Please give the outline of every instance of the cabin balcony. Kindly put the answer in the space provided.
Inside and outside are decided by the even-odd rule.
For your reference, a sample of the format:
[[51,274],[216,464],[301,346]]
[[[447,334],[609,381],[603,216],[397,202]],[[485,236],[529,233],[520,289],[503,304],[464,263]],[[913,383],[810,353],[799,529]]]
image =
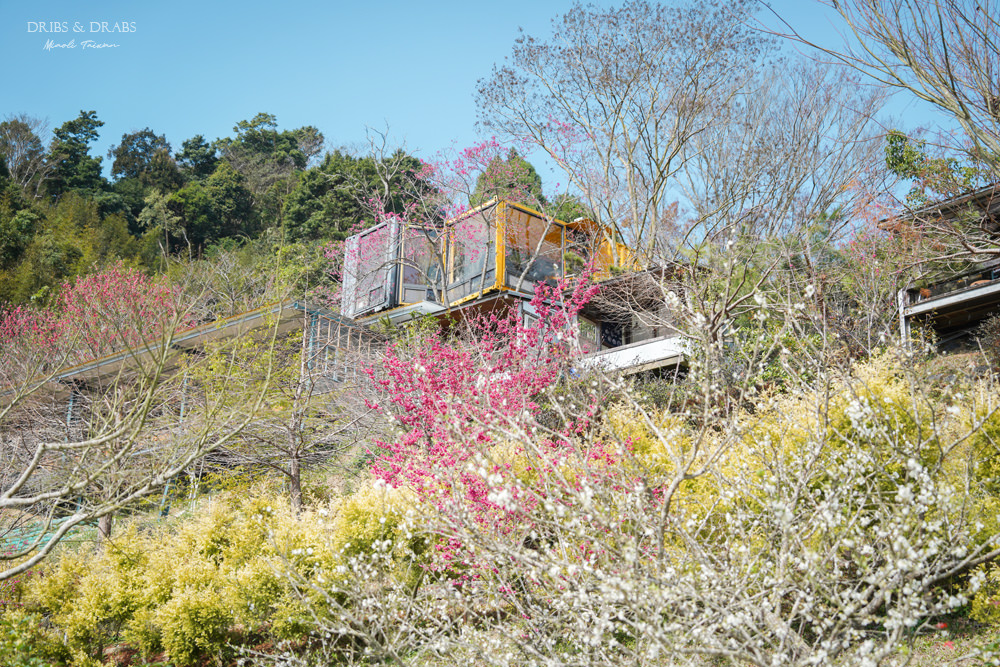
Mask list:
[[938,344],[946,344],[952,340],[967,336],[975,326],[1000,309],[1000,263],[992,262],[948,280],[917,288],[911,288],[901,291],[899,296],[902,331],[904,337],[908,336],[915,324],[931,328],[939,337]]
[[436,314],[505,292],[529,300],[540,282],[553,285],[580,272],[590,262],[598,279],[610,276],[611,268],[635,265],[628,247],[610,240],[610,234],[591,221],[582,219],[570,222],[553,219],[520,204],[493,200],[437,227],[409,225],[400,220],[390,220],[346,239],[341,313],[364,323],[386,318],[393,322],[405,321],[419,314]]

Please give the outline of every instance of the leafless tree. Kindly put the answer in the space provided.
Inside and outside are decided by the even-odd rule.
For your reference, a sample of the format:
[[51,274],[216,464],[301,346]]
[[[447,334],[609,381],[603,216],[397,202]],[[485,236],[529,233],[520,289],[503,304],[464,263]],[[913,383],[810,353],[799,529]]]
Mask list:
[[[841,246],[854,232],[853,223],[869,200],[864,194],[885,184],[880,133],[873,115],[885,98],[877,89],[864,86],[844,69],[791,60],[762,69],[744,88],[740,96],[719,118],[690,144],[693,156],[679,179],[689,209],[683,234],[670,245],[668,257],[685,260],[688,303],[694,304],[720,335],[760,309],[759,298],[808,300],[815,304],[836,291],[842,262],[838,258]],[[833,310],[816,323],[823,330],[834,318]],[[707,273],[720,282],[705,279]]]
[[634,247],[645,258],[654,250],[657,233],[670,218],[673,180],[690,158],[689,143],[713,124],[735,100],[756,69],[771,54],[768,40],[743,24],[754,3],[701,1],[681,7],[634,1],[609,11],[579,4],[553,23],[553,35],[545,41],[532,36],[520,36],[509,59],[479,83],[480,120],[485,129],[540,147],[561,166],[600,222]]
[[881,228],[916,242],[922,255],[914,258],[909,276],[933,280],[969,267],[969,263],[996,256],[997,206],[993,185],[1000,177],[1000,126],[998,76],[1000,69],[1000,26],[997,3],[966,0],[831,0],[824,0],[845,22],[847,41],[841,48],[811,42],[785,22],[783,35],[811,48],[819,56],[855,69],[875,85],[921,99],[957,123],[957,129],[945,128],[933,132],[930,144],[890,132],[887,155],[897,173],[917,180],[914,190],[904,201],[896,201],[887,210]]
[[12,179],[26,196],[32,199],[39,199],[46,180],[53,167],[51,163],[47,162],[44,143],[48,130],[47,122],[24,114],[8,116],[0,125],[0,154],[6,163]]
[[823,283],[835,279],[831,258],[863,193],[880,185],[881,133],[875,118],[885,95],[845,70],[778,53],[765,35],[749,28],[755,7],[748,3],[693,3],[681,7],[636,2],[608,11],[578,6],[556,21],[551,38],[520,37],[509,60],[479,85],[480,119],[485,127],[537,146],[554,157],[606,227],[635,250],[639,263],[674,267],[662,292],[680,294],[711,324],[711,345],[719,345],[740,318],[759,309],[753,295],[769,291],[804,293],[808,284],[813,301],[823,294]]
[[1000,177],[1000,51],[1000,7],[991,0],[865,0],[831,0],[827,2],[845,19],[849,35],[857,39],[857,45],[835,50],[812,44],[790,29],[791,36],[864,73],[882,85],[911,94],[936,107],[957,121],[964,133],[949,146],[992,174],[992,181]]
[[[244,389],[256,394],[259,383],[267,381],[262,410],[238,435],[209,457],[212,464],[228,467],[242,466],[257,471],[271,471],[287,481],[293,510],[300,511],[303,501],[303,476],[306,470],[325,469],[349,473],[351,464],[364,456],[382,422],[367,404],[372,398],[365,369],[373,364],[381,341],[377,335],[330,314],[306,313],[302,335],[286,337],[274,347],[265,347],[256,355],[246,357]],[[278,368],[269,379],[262,372],[264,365]]]

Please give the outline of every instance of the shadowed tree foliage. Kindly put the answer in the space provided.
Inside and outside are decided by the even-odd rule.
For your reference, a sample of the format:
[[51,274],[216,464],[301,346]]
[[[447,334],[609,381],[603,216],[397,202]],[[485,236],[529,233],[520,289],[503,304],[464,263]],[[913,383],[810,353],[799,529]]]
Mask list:
[[285,212],[286,230],[289,240],[343,239],[363,220],[371,220],[371,198],[374,193],[387,212],[401,214],[405,206],[404,191],[412,185],[425,189],[430,187],[418,178],[423,164],[417,159],[399,151],[388,158],[396,166],[387,177],[387,183],[379,175],[385,175],[387,170],[379,170],[376,158],[370,156],[355,157],[339,149],[327,155],[322,164],[303,173],[296,186],[288,196]]
[[117,179],[132,178],[141,178],[152,170],[154,158],[160,151],[166,151],[168,155],[171,148],[164,135],[157,135],[148,127],[140,131],[123,134],[120,144],[112,147],[108,152],[108,158],[113,160],[111,172],[113,177]]
[[215,145],[221,156],[246,178],[250,190],[258,200],[275,184],[287,178],[295,171],[305,169],[308,163],[322,148],[323,136],[315,127],[307,126],[293,130],[278,131],[276,118],[273,114],[259,113],[252,119],[238,122],[234,127],[235,137],[219,139]]
[[[0,170],[0,271],[4,271],[10,268],[20,257],[27,246],[31,241],[41,219],[38,214],[27,208],[19,189],[15,184],[4,180],[4,174]],[[0,160],[0,168],[4,164]]]
[[9,223],[23,231],[19,240],[12,244],[15,250],[0,281],[0,301],[24,302],[32,298],[46,300],[51,289],[65,280],[119,260],[133,261],[138,251],[138,242],[129,232],[126,219],[120,214],[102,215],[95,200],[80,193],[70,192],[43,212],[21,210]]
[[206,141],[203,135],[199,134],[182,142],[182,149],[177,155],[177,161],[185,177],[189,179],[199,179],[206,178],[214,172],[218,161],[217,150]]
[[498,157],[491,160],[484,171],[478,176],[474,190],[470,196],[470,205],[474,207],[486,202],[495,197],[524,204],[539,209],[545,206],[546,201],[542,188],[542,181],[533,165],[518,154],[515,149],[511,149],[505,159]]
[[296,182],[297,176],[322,149],[324,137],[314,126],[306,126],[292,130],[278,131],[276,118],[273,114],[259,113],[252,119],[238,122],[234,127],[235,137],[219,139],[215,145],[224,160],[230,164],[245,180],[245,185],[252,196],[252,204],[262,216],[278,226],[282,223],[286,201]]
[[90,146],[99,136],[98,130],[104,123],[97,118],[96,111],[81,111],[79,117],[66,122],[54,131],[54,139],[49,151],[48,161],[54,165],[53,175],[47,186],[48,193],[54,197],[73,190],[96,192],[105,188],[107,184],[102,174],[102,158],[90,155]]
[[194,252],[222,239],[243,236],[254,236],[258,230],[252,198],[245,184],[245,179],[227,162],[221,162],[214,173],[203,181],[192,181],[169,197],[170,213],[180,221],[170,233],[174,240],[170,246],[187,246]]

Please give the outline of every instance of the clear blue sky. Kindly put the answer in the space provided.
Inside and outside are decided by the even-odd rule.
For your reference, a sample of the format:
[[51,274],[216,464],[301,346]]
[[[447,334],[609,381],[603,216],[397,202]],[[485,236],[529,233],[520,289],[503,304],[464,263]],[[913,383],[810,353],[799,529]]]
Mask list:
[[[275,114],[282,129],[311,124],[322,130],[330,147],[361,145],[366,126],[389,127],[393,140],[426,158],[454,143],[462,147],[476,140],[474,95],[477,81],[509,53],[520,27],[532,35],[547,35],[550,19],[568,10],[572,0],[508,0],[502,3],[376,0],[365,3],[340,0],[240,0],[0,0],[0,61],[6,64],[0,102],[0,117],[17,112],[48,119],[51,129],[91,108],[105,124],[94,153],[103,155],[125,133],[147,127],[166,136],[176,151],[183,140],[199,133],[211,140],[231,134],[234,123],[263,111]],[[807,36],[835,46],[840,40],[828,10],[812,0],[773,0],[774,8]],[[44,49],[47,39],[57,43],[76,42],[76,49]],[[118,45],[110,49],[83,48],[84,40]],[[100,32],[101,24],[127,26],[129,32]],[[54,23],[69,32],[51,33]]]

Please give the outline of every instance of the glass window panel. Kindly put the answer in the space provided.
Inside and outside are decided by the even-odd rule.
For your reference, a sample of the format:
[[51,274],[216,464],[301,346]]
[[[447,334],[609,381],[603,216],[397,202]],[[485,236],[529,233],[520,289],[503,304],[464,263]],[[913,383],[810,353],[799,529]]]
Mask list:
[[354,287],[351,314],[356,315],[384,305],[385,297],[384,287],[392,267],[390,259],[392,230],[387,224],[357,236],[357,241],[348,246],[348,254],[345,258],[345,273],[350,273]]
[[440,252],[436,232],[432,230],[410,229],[405,232],[402,275],[404,284],[421,286],[426,285],[436,285],[440,271]]
[[588,353],[595,352],[600,348],[599,331],[598,324],[586,318],[579,317],[579,341],[582,353]]
[[533,283],[562,279],[562,235],[563,227],[544,219],[514,211],[507,221],[506,242],[506,262],[507,284],[517,288],[517,283],[523,275],[523,279]]
[[584,230],[567,230],[566,232],[566,249],[563,257],[566,275],[577,275],[581,273],[594,253],[594,238]]
[[483,214],[478,214],[455,223],[452,227],[452,247],[451,283],[456,284],[480,278],[486,270],[493,268],[492,240],[494,235],[492,222]]

